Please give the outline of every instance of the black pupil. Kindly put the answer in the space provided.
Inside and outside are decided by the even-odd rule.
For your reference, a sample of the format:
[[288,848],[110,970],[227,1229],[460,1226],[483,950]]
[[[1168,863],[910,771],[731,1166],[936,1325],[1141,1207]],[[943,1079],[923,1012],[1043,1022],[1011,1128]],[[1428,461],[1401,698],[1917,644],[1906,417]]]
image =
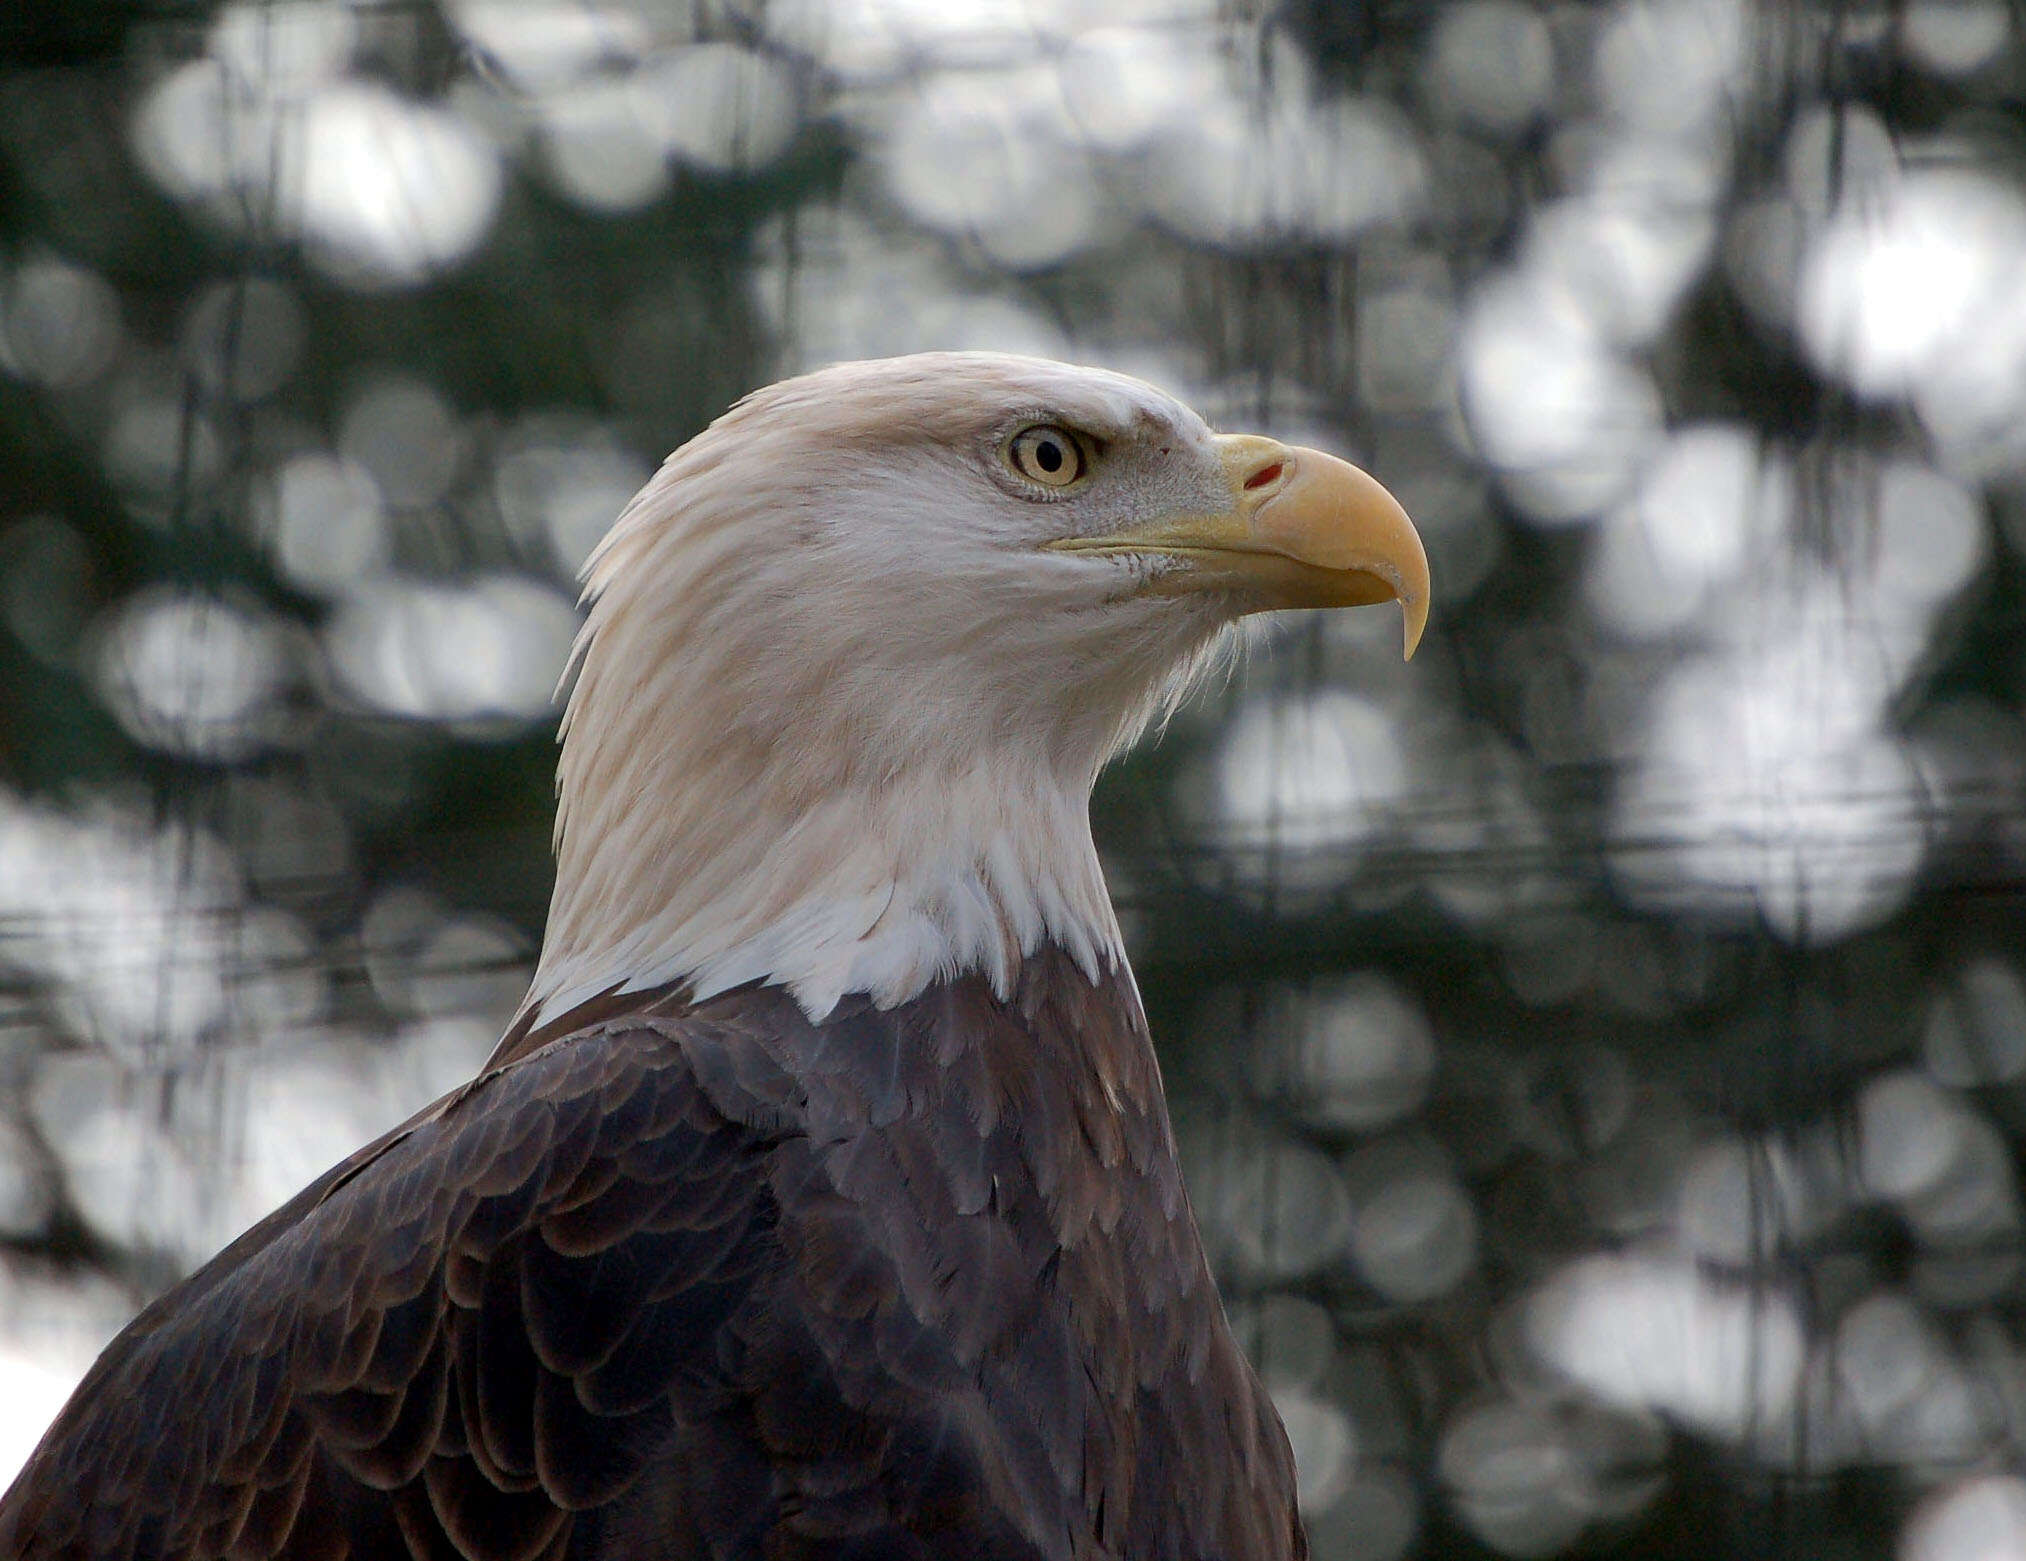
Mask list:
[[1045,472],[1052,474],[1060,470],[1064,463],[1064,454],[1060,445],[1052,439],[1041,439],[1035,446],[1035,463]]

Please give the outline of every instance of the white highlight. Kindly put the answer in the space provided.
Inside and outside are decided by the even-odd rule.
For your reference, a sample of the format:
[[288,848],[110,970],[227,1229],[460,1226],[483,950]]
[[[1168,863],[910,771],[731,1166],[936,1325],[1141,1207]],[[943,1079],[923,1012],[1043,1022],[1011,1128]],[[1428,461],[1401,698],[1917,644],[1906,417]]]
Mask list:
[[2011,1476],[1979,1475],[1933,1493],[1921,1505],[1902,1536],[1899,1551],[1902,1561],[2012,1561],[2026,1552],[2026,1482]]
[[1612,1405],[1657,1408],[1711,1433],[1739,1438],[1757,1425],[1779,1421],[1793,1402],[1804,1362],[1804,1336],[1794,1306],[1782,1297],[1717,1284],[1692,1261],[1653,1255],[1585,1258],[1571,1265],[1533,1296],[1527,1307],[1527,1333],[1539,1356]]

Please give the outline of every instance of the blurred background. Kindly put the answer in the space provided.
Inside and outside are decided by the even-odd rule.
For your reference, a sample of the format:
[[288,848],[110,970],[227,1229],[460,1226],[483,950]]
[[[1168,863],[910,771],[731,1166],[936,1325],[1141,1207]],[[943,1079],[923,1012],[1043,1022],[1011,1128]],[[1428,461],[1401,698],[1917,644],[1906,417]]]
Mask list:
[[1982,1561],[2026,1555],[2026,1294],[2018,1181],[2026,1120],[2026,624],[2026,9],[2015,0],[344,0],[11,6],[0,18],[0,1475],[10,1474],[102,1343],[139,1305],[335,1159],[468,1074],[522,991],[546,906],[554,711],[580,560],[655,463],[748,388],[822,361],[944,346],[1022,349],[1140,372],[1223,422],[1333,447],[1379,473],[1423,524],[1438,601],[1423,653],[1403,668],[1393,613],[1298,621],[1101,786],[1096,822],[1167,1068],[1198,1207],[1238,1322],[1288,1420],[1316,1553],[1327,1561],[1619,1553]]

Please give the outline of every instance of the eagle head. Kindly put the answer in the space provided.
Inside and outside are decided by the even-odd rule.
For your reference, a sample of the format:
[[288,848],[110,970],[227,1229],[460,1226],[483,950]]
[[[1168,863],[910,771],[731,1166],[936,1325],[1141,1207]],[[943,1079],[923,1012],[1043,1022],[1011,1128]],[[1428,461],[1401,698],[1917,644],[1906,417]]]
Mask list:
[[1092,974],[1124,957],[1088,829],[1088,795],[1100,767],[1188,685],[1233,621],[1260,610],[1401,602],[1410,656],[1429,611],[1428,564],[1409,518],[1375,479],[1331,455],[1250,435],[1221,435],[1166,392],[1116,373],[994,353],[940,353],[834,366],[754,392],[674,454],[628,506],[585,567],[587,618],[576,648],[559,771],[558,879],[528,1017],[541,1024],[600,994],[682,984],[698,998],[755,980],[787,985],[815,1019],[850,992],[893,1005],[958,972],[981,971],[1003,992],[1020,960],[1053,939]]

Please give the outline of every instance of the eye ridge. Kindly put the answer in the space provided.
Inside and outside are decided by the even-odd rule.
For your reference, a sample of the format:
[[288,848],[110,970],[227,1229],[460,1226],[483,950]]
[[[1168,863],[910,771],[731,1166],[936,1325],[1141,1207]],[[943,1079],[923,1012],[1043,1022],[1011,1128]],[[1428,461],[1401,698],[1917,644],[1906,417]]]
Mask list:
[[1088,462],[1084,441],[1072,431],[1059,425],[1044,423],[1029,426],[1014,434],[1006,446],[1005,459],[1015,473],[1025,480],[1050,489],[1059,490],[1073,485],[1086,474]]

